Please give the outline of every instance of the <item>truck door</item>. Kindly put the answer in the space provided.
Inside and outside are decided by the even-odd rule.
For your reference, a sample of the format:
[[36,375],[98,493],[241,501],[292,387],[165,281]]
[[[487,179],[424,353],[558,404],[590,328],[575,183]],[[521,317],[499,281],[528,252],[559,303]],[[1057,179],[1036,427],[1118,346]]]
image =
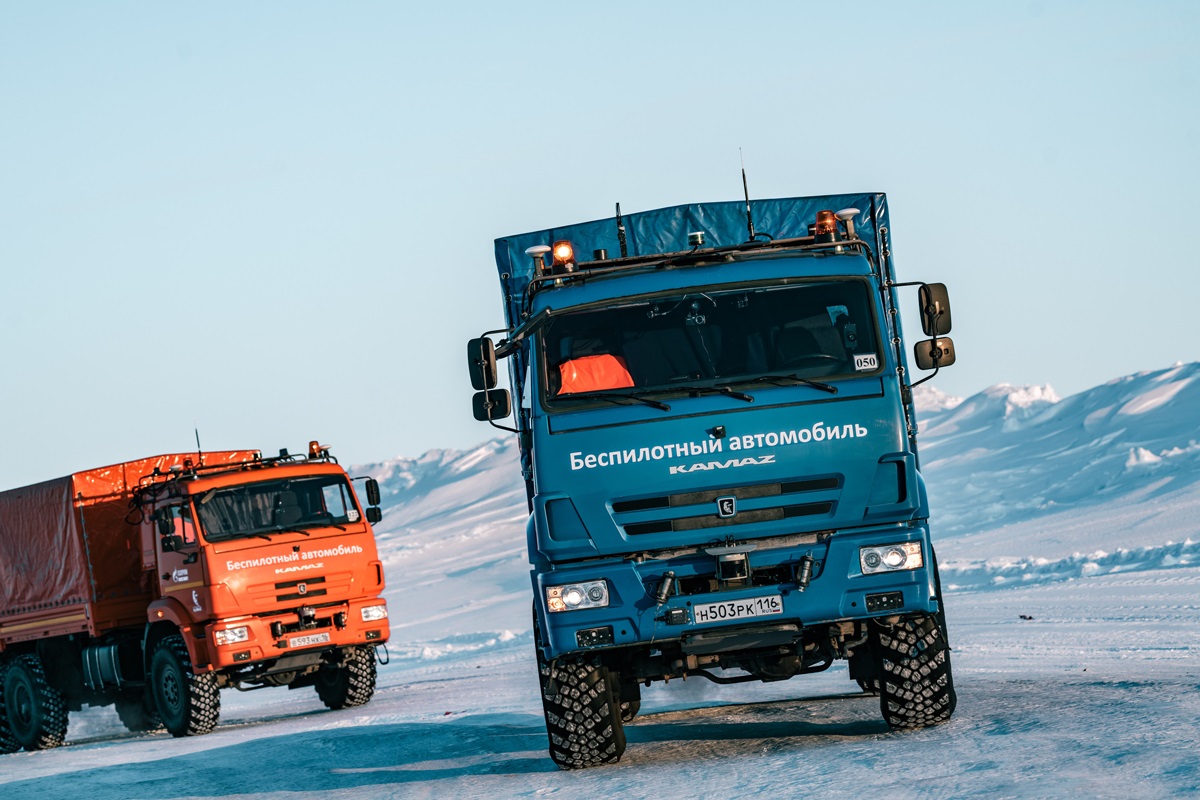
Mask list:
[[158,579],[162,597],[173,597],[194,613],[204,612],[207,603],[202,565],[199,560],[200,550],[195,523],[190,505],[184,504],[174,504],[159,508],[156,513],[158,537]]

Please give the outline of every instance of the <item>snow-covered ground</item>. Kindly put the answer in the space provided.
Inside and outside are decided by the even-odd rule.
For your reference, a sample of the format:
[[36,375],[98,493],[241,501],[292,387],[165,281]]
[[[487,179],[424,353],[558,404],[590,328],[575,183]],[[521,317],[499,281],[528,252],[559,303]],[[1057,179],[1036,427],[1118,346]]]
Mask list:
[[524,501],[511,440],[492,441],[466,453],[442,451],[353,469],[382,480],[387,510],[378,530],[389,582],[392,641],[374,701],[359,709],[328,713],[310,690],[224,693],[222,724],[212,735],[187,739],[125,733],[111,708],[73,714],[68,747],[0,757],[0,798],[196,798],[614,796],[1039,797],[1200,797],[1200,383],[1200,363],[1126,377],[1060,401],[1051,388],[998,386],[963,401],[930,392],[922,396],[922,445],[945,581],[959,708],[950,724],[918,732],[893,734],[880,719],[877,699],[857,694],[843,667],[781,683],[722,687],[695,680],[644,689],[642,715],[626,729],[630,746],[620,764],[579,772],[559,772],[548,757],[530,645]]

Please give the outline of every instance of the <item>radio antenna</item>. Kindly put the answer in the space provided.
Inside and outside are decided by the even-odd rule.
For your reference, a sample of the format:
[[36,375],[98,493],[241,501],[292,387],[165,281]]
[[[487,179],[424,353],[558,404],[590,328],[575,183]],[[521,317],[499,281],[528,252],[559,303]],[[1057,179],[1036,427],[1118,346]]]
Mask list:
[[203,466],[203,455],[200,442],[200,438],[198,432],[198,426],[194,430],[197,447],[197,450],[199,466]]
[[741,162],[741,171],[744,193],[747,224],[748,228],[749,242],[754,242],[757,236],[754,226],[749,198],[747,181],[742,148],[739,147],[739,158]]
[[616,211],[617,233],[621,258],[627,257],[627,247],[626,232],[621,211],[620,203],[616,202]]

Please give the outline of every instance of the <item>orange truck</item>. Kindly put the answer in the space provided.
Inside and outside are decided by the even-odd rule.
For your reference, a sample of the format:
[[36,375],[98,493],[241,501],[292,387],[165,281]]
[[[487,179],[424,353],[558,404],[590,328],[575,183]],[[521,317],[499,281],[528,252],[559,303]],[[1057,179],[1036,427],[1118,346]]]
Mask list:
[[0,494],[0,753],[56,747],[65,740],[69,711],[112,704],[129,730],[165,729],[176,736],[205,734],[217,726],[221,688],[312,687],[326,706],[335,709],[365,704],[375,691],[377,647],[390,637],[382,571],[371,526],[381,519],[379,487],[373,479],[365,479],[367,507],[360,503],[347,474],[325,447],[313,441],[307,454],[264,457],[255,450],[162,455],[82,472]]

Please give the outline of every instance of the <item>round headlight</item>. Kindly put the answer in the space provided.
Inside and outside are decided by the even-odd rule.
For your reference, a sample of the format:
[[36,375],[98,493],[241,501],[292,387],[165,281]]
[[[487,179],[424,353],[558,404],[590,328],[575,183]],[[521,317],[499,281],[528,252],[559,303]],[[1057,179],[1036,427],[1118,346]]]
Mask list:
[[875,569],[879,567],[881,563],[881,557],[876,551],[868,551],[863,557],[863,562],[866,567],[870,569]]
[[895,568],[904,564],[907,558],[905,551],[900,548],[891,548],[883,555],[883,560],[888,567]]
[[598,586],[593,586],[588,591],[588,597],[593,602],[600,602],[604,597],[604,591],[602,587]]
[[572,586],[564,590],[563,595],[563,599],[567,606],[578,606],[583,602],[584,596],[582,591],[577,587]]

